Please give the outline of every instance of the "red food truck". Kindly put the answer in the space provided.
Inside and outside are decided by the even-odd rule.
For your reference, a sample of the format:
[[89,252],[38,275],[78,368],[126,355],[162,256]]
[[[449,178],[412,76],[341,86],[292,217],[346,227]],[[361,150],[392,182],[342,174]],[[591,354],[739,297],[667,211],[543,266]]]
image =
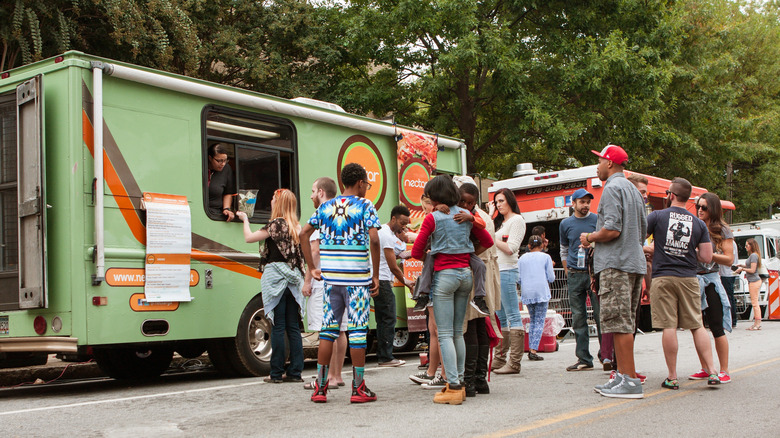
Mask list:
[[[583,188],[592,194],[594,198],[591,204],[591,212],[597,211],[604,184],[596,175],[596,165],[541,173],[534,169],[531,163],[517,164],[517,170],[511,178],[494,182],[488,189],[490,200],[499,189],[507,188],[513,192],[517,200],[519,208],[527,226],[526,242],[532,228],[537,225],[544,226],[549,243],[548,252],[553,259],[556,269],[556,281],[553,287],[553,297],[549,307],[562,313],[566,321],[566,327],[570,327],[570,313],[559,251],[559,223],[573,213],[571,195],[578,189]],[[648,211],[664,208],[664,201],[670,180],[649,175],[640,174],[648,179]],[[686,208],[695,215],[695,198],[708,191],[705,188],[694,186]],[[643,293],[643,311],[648,317],[640,319],[647,322],[639,327],[643,330],[651,330],[649,317],[649,301]],[[723,209],[734,210],[734,204],[729,201],[722,200]],[[636,172],[625,171],[626,177]],[[555,303],[557,291],[560,302]]]

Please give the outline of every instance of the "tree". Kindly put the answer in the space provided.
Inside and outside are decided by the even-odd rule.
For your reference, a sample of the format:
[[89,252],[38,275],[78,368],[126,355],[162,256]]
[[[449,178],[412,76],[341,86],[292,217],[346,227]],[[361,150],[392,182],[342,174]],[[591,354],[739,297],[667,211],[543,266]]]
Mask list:
[[310,2],[303,0],[282,0],[263,2],[252,0],[215,0],[210,2],[190,1],[186,5],[202,43],[197,76],[207,80],[255,90],[287,98],[315,95],[328,84],[332,75],[332,66],[341,62],[338,46],[333,46],[327,23],[328,8],[315,8]]
[[[531,161],[542,167],[564,167],[593,162],[589,150],[599,148],[610,142],[624,142],[630,151],[646,148],[647,140],[635,134],[658,117],[661,93],[671,77],[669,58],[675,53],[679,25],[664,1],[643,1],[549,2],[488,0],[480,1],[454,0],[423,2],[408,0],[359,0],[346,9],[350,51],[371,55],[371,71],[360,65],[353,66],[363,81],[355,81],[372,96],[384,95],[376,89],[384,88],[387,102],[361,100],[352,93],[344,93],[345,106],[379,113],[392,112],[401,121],[465,139],[471,172],[477,169],[498,176],[507,176],[516,162]],[[398,93],[408,96],[398,100]]]
[[[724,0],[715,0],[707,2],[686,2],[680,11],[683,16],[685,41],[676,60],[673,78],[664,96],[664,116],[656,131],[664,132],[665,141],[653,149],[653,158],[645,169],[665,177],[682,176],[719,194],[722,198],[734,201],[737,207],[734,217],[737,221],[765,217],[769,206],[777,203],[780,192],[780,181],[773,175],[780,164],[780,156],[777,145],[780,140],[780,86],[776,79],[780,73],[780,23],[777,4],[766,4],[763,10],[749,4]],[[733,185],[728,187],[726,171],[733,167]]]
[[200,41],[192,28],[192,23],[179,0],[17,0],[0,5],[0,41],[3,49],[0,70],[4,70],[59,54],[74,49],[114,59],[182,73],[194,72],[198,64]]

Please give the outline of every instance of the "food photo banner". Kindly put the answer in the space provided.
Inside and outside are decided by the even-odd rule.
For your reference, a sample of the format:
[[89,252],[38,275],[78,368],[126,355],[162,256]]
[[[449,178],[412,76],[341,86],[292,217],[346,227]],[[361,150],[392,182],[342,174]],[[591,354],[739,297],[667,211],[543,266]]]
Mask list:
[[420,133],[403,129],[397,129],[396,139],[398,148],[399,194],[401,202],[409,208],[411,212],[409,228],[414,230],[418,228],[422,221],[424,214],[421,204],[421,199],[425,185],[430,179],[436,168],[437,160],[438,140],[437,136]]

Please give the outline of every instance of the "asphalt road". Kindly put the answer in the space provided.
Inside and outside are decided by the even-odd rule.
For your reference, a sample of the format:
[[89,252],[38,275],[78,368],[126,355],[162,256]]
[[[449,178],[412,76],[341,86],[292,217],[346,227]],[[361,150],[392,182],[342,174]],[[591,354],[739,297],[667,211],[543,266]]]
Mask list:
[[[565,372],[565,367],[575,361],[573,340],[565,340],[557,353],[546,353],[542,362],[524,362],[521,375],[492,376],[491,394],[468,399],[462,406],[432,404],[433,391],[424,391],[406,377],[417,371],[417,355],[402,356],[409,362],[400,368],[378,368],[373,360],[367,365],[366,378],[369,387],[378,393],[378,402],[362,405],[349,405],[349,390],[342,388],[330,392],[328,404],[316,405],[309,401],[310,392],[303,389],[301,384],[266,384],[260,379],[225,379],[212,372],[192,372],[167,375],[155,382],[133,384],[103,378],[62,382],[0,390],[0,423],[3,436],[99,436],[112,437],[225,436],[316,437],[329,436],[416,437],[429,435],[446,437],[465,436],[657,436],[719,437],[738,436],[762,437],[777,436],[777,416],[780,409],[780,323],[764,322],[763,330],[756,332],[745,331],[749,323],[744,322],[730,335],[732,383],[711,389],[705,382],[682,379],[678,392],[659,388],[666,375],[659,332],[637,336],[637,365],[648,377],[643,400],[608,399],[595,393],[592,386],[606,382],[607,374],[602,371]],[[700,369],[689,332],[680,332],[679,375],[684,376]],[[316,373],[313,363],[307,363],[306,376]]]

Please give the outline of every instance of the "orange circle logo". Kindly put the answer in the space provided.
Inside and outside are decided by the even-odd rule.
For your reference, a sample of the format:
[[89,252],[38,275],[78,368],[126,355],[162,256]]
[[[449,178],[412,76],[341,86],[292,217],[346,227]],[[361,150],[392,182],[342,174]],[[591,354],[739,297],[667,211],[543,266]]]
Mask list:
[[402,202],[411,208],[421,209],[421,198],[426,184],[430,179],[430,173],[427,168],[425,162],[419,159],[413,159],[406,162],[401,170],[399,182],[401,198]]
[[376,209],[379,209],[385,197],[387,190],[387,176],[384,162],[378,149],[374,143],[366,137],[361,135],[355,135],[350,137],[345,141],[340,150],[337,165],[337,172],[339,185],[342,193],[345,187],[341,179],[341,170],[346,164],[353,163],[357,163],[361,165],[365,168],[371,188],[367,192],[365,197],[373,203]]

